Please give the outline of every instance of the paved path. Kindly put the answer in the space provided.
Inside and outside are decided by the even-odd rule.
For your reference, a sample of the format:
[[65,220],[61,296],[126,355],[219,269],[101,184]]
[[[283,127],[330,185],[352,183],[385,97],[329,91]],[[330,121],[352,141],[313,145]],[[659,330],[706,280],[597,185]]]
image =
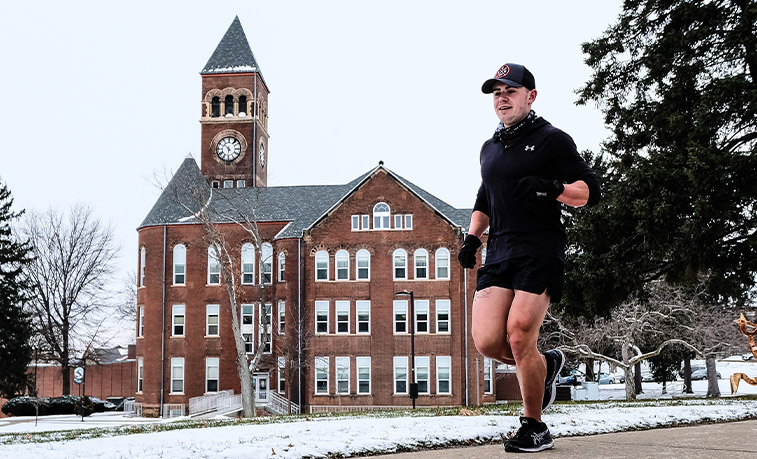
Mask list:
[[[537,457],[568,458],[574,459],[589,458],[621,458],[638,459],[649,458],[704,459],[736,459],[757,457],[757,420],[685,427],[575,437],[557,438],[553,449],[539,453]],[[524,457],[505,452],[502,445],[492,445],[376,456],[371,459],[458,459]]]

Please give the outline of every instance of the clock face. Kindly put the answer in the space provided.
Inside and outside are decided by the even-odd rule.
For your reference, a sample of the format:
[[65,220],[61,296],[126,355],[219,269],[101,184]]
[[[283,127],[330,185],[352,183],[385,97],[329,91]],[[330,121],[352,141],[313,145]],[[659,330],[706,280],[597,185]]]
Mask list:
[[216,152],[219,157],[223,160],[229,162],[234,160],[240,156],[241,150],[241,146],[240,142],[237,138],[233,137],[225,137],[219,141],[216,147]]
[[265,146],[263,142],[260,143],[259,152],[259,159],[261,167],[265,167],[266,158],[265,155]]

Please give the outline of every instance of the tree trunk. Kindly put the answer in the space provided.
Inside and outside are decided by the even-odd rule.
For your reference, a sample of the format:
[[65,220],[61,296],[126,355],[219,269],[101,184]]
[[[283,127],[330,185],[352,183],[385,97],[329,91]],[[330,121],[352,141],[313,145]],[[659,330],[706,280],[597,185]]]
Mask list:
[[638,362],[634,366],[634,387],[636,395],[643,393],[642,387],[641,364],[642,363]]
[[707,375],[708,387],[706,396],[707,398],[714,397],[720,397],[721,395],[718,383],[715,356],[709,354],[706,358],[706,363]]
[[71,391],[70,380],[70,372],[71,366],[67,363],[61,364],[62,384],[62,395],[70,395]]
[[683,376],[684,382],[684,393],[693,394],[693,391],[691,379],[691,359],[687,357],[684,360]]
[[627,341],[624,341],[621,350],[622,358],[625,365],[623,368],[625,377],[625,383],[624,381],[625,388],[626,400],[636,400],[636,393],[634,389],[634,380],[633,367],[629,365],[630,353],[630,347]]
[[594,381],[595,379],[594,368],[593,370],[594,360],[592,359],[586,359],[585,362],[585,380],[588,381]]
[[239,344],[237,344],[237,368],[240,381],[240,390],[242,402],[243,416],[247,418],[256,416],[255,415],[256,410],[254,401],[253,382],[252,376],[249,370],[247,356],[244,346],[244,342],[242,342],[242,348],[240,353]]

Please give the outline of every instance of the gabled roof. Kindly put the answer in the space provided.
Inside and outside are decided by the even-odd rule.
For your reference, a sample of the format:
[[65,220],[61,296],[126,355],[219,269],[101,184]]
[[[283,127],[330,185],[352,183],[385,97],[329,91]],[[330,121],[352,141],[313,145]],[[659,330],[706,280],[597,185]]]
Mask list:
[[258,222],[288,222],[275,239],[302,237],[303,232],[313,227],[341,204],[364,183],[382,169],[390,174],[453,225],[466,228],[470,221],[471,209],[456,209],[410,182],[402,178],[380,165],[346,184],[340,185],[318,185],[211,189],[193,158],[186,158],[145,219],[139,227],[186,224],[195,224],[199,221],[193,216],[204,206],[208,206],[217,223],[239,221],[239,211]]
[[238,16],[233,21],[212,55],[201,72],[201,75],[215,74],[242,73],[254,73],[256,72],[262,76],[260,69],[252,51]]

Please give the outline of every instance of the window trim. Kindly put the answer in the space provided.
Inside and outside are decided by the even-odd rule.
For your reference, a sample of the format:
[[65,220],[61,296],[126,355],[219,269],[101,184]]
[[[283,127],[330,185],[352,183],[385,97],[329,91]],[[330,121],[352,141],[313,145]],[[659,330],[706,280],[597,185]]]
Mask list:
[[[371,356],[355,356],[356,364],[356,395],[371,395],[372,391],[372,379]],[[368,368],[368,376],[367,380],[368,386],[368,392],[361,392],[361,382],[360,369],[363,368]],[[367,360],[367,365],[364,364]],[[363,363],[361,366],[361,362]]]
[[[330,379],[330,366],[329,357],[323,356],[315,356],[314,367],[314,395],[317,396],[329,395]],[[318,387],[319,377],[318,379],[319,362],[322,371],[325,370],[325,378],[326,388],[325,392],[319,392]]]
[[[373,230],[387,230],[391,229],[391,207],[385,202],[377,202],[373,207]],[[377,210],[377,208],[385,206],[387,210]]]
[[[415,356],[414,364],[415,374],[415,383],[418,384],[419,380],[419,368],[425,368],[426,372],[426,378],[421,381],[425,381],[426,385],[426,391],[421,391],[419,384],[419,395],[431,395],[431,387],[430,383],[431,375],[430,356]],[[425,366],[421,364],[425,362]]]
[[[350,280],[350,258],[348,250],[341,249],[335,253],[335,281],[343,282]],[[342,271],[346,270],[346,277],[341,279],[340,274],[340,270]],[[345,262],[344,266],[340,267],[340,261]]]
[[[216,357],[205,357],[205,394],[215,393],[219,392],[220,386],[220,358]],[[216,391],[209,391],[209,382],[213,379],[210,376],[210,369],[215,367],[216,373],[216,378],[215,376],[216,386]],[[215,361],[215,365],[210,365],[211,361]]]
[[[393,395],[407,395],[409,392],[409,382],[410,378],[409,365],[409,358],[406,356],[393,356]],[[405,377],[403,380],[405,383],[405,392],[397,392],[397,382],[399,381],[397,378],[397,367],[404,368],[405,372]],[[404,360],[404,367],[402,366]]]
[[277,330],[279,335],[285,335],[286,331],[286,301],[278,301],[277,306]]
[[[448,249],[444,248],[438,248],[435,253],[435,278],[441,280],[450,280],[450,273],[451,269],[450,264],[450,253]],[[446,259],[446,264],[447,276],[440,276],[439,273],[440,266],[439,262],[440,258],[442,259]],[[440,255],[447,255],[441,258]]]
[[[371,256],[370,252],[366,249],[360,249],[356,254],[355,260],[356,268],[356,281],[370,281],[371,275]],[[360,268],[360,259],[367,260],[367,267]],[[367,270],[367,276],[363,278],[360,273],[361,269]],[[366,255],[362,258],[361,255]]]
[[144,309],[144,305],[140,305],[138,308],[138,324],[137,337],[144,337],[144,316],[145,312]]
[[[329,282],[329,255],[327,251],[323,250],[318,250],[315,255],[315,282]],[[325,278],[319,278],[319,273],[323,271],[325,268]],[[325,267],[319,265],[319,263],[323,263],[325,260]]]
[[[451,356],[436,356],[436,395],[453,395],[452,388],[452,367]],[[445,392],[440,391],[440,383],[442,380],[440,377],[440,368],[447,368],[448,372],[448,379],[444,380],[448,382],[449,391]],[[443,364],[439,363],[444,361],[446,361],[446,365],[441,365]]]
[[[451,334],[451,299],[437,299],[435,302],[435,332],[438,334]],[[441,309],[443,312],[446,308],[447,319],[440,322],[447,322],[447,330],[442,332],[439,328],[440,318],[439,320],[440,306],[439,308],[440,303],[446,303],[446,307]]]
[[278,256],[277,276],[278,282],[285,282],[286,266],[286,255],[284,252],[280,252]]
[[[172,320],[171,337],[186,337],[186,325],[187,327],[186,318],[186,306],[183,304],[176,304],[172,306]],[[179,315],[183,318],[183,322],[180,326],[182,327],[182,334],[176,334],[176,328],[177,326],[176,319]],[[182,313],[177,315],[177,308],[181,308]]]
[[[221,285],[221,266],[220,261],[214,247],[209,245],[208,249],[207,268],[207,285]],[[211,275],[218,275],[218,282],[211,282]],[[217,268],[217,272],[210,269],[212,268]],[[215,260],[215,264],[212,264],[213,260]]]
[[[335,394],[342,395],[349,395],[351,390],[350,377],[351,367],[350,362],[351,358],[348,356],[336,356],[335,359],[335,378],[336,382],[335,389]],[[347,387],[346,391],[340,391],[339,383],[345,381],[340,379],[340,361],[342,364],[341,368],[344,370],[346,369],[346,379]]]
[[[356,321],[355,334],[364,335],[371,335],[371,300],[356,300],[355,304],[356,304],[355,308],[356,312],[355,317]],[[367,325],[368,331],[360,331],[360,310],[361,312],[360,305],[365,306],[367,303],[367,310],[368,316]]]
[[144,369],[144,357],[137,357],[137,388],[136,393],[143,393]]
[[[274,261],[273,256],[273,245],[267,242],[261,243],[260,280],[260,285],[273,285],[273,265]],[[265,262],[269,259],[268,263]],[[268,280],[265,280],[266,276]]]
[[[220,337],[220,305],[216,304],[206,304],[206,324],[205,337]],[[210,325],[211,311],[211,307],[215,307],[216,311],[215,310],[215,315],[217,323],[215,325],[218,331],[214,334],[211,334],[210,331],[211,323]]]
[[140,272],[139,287],[145,287],[146,271],[146,248],[141,246],[140,251]]
[[[392,255],[392,268],[393,280],[408,280],[408,259],[407,252],[403,249],[399,248],[394,251]],[[403,257],[404,262],[404,266],[400,267],[400,269],[404,269],[404,277],[398,277],[397,274],[398,265],[397,264],[397,257],[399,256]]]
[[[409,323],[408,300],[393,300],[393,335],[404,335],[409,334]],[[405,316],[404,324],[405,332],[397,331],[397,318],[398,306],[403,307]]]
[[[421,248],[414,251],[413,256],[414,279],[427,280],[429,279],[429,259],[428,250]],[[418,276],[418,272],[419,266],[418,264],[419,256],[425,258],[425,264],[423,267],[425,270],[425,276]]]
[[[413,325],[416,334],[429,334],[431,330],[430,327],[430,300],[424,300],[414,300],[414,310]],[[419,314],[422,310],[422,308],[425,308],[426,319],[423,322],[425,323],[426,329],[425,331],[420,331],[418,327],[419,321]]]
[[[242,245],[241,252],[241,285],[255,285],[255,262],[256,254],[254,245],[251,243],[246,243]],[[245,276],[247,276],[252,280],[248,282],[245,280]]]
[[[350,328],[351,313],[350,315],[351,302],[348,300],[337,300],[334,302],[335,306],[335,334],[350,334]],[[345,310],[346,305],[346,320],[340,321],[340,306],[343,313]],[[346,324],[346,331],[340,331],[340,324]]]
[[[186,389],[185,384],[186,376],[185,363],[185,359],[182,357],[171,357],[171,366],[170,383],[169,394],[184,394]],[[181,381],[181,391],[175,391],[174,386],[175,382]],[[176,379],[174,370],[181,367],[181,377]]]
[[[285,357],[279,356],[277,359],[277,371],[278,373],[276,389],[279,394],[286,394],[286,361]],[[282,389],[282,382],[284,385],[284,389]]]
[[[186,246],[183,244],[178,244],[173,247],[172,253],[173,261],[173,272],[172,285],[177,286],[186,286]],[[178,283],[176,279],[178,275],[183,276],[183,281]],[[181,274],[177,273],[177,266],[181,266],[182,270]],[[181,259],[177,260],[177,254],[181,254]],[[176,262],[181,260],[181,264]]]
[[[327,300],[317,300],[314,302],[315,320],[315,335],[328,335],[330,327],[329,326],[329,316],[330,302]],[[319,309],[325,311],[325,331],[318,331],[319,319]]]

